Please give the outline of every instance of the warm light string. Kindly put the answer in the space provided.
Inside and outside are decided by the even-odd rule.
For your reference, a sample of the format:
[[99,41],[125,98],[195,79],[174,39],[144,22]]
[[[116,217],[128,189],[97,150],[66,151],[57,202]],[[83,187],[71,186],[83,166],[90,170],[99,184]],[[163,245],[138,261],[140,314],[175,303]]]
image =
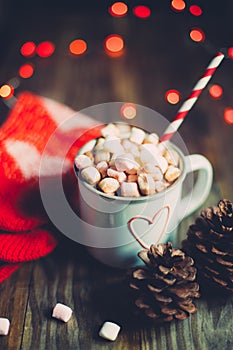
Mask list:
[[[26,62],[19,68],[18,73],[19,77],[15,77],[7,82],[0,86],[0,96],[7,105],[10,106],[9,99],[15,100],[14,91],[20,84],[20,78],[24,79],[28,79],[33,76],[36,67],[30,62]],[[108,12],[110,16],[118,18],[127,16],[131,10],[134,16],[142,20],[145,20],[151,16],[151,10],[149,6],[145,5],[138,5],[131,7],[123,1],[117,1],[108,6]],[[56,49],[55,45],[49,41],[44,41],[36,45],[33,41],[29,41],[22,44],[20,51],[21,55],[27,59],[31,59],[36,55],[42,59],[47,58],[53,55]],[[109,34],[104,40],[104,45],[105,53],[110,57],[119,57],[123,55],[125,46],[124,38],[119,34]],[[198,4],[188,6],[184,0],[172,0],[170,3],[170,7],[172,11],[178,14],[188,10],[193,17],[200,17],[203,13],[202,9]],[[68,53],[74,56],[83,56],[88,50],[88,46],[86,41],[82,38],[76,38],[68,44]],[[192,41],[203,45],[206,40],[206,36],[203,30],[197,27],[192,27],[189,32],[189,36]],[[181,95],[179,91],[175,89],[171,89],[165,92],[165,99],[168,103],[173,104],[179,103],[181,99]],[[209,87],[209,93],[210,97],[216,100],[220,99],[223,95],[223,90],[221,86],[217,84],[215,84]],[[231,107],[227,107],[227,110],[224,115],[225,121],[230,122],[231,118],[228,117],[232,115]],[[233,59],[233,47],[228,48],[226,57]],[[227,118],[225,118],[225,114],[227,114]]]

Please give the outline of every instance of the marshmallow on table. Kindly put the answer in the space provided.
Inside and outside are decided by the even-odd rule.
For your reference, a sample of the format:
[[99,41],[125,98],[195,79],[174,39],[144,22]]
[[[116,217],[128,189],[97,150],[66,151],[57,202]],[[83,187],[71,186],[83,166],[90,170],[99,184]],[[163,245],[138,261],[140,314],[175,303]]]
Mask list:
[[7,335],[9,332],[10,325],[10,321],[6,318],[0,318],[0,335]]
[[115,323],[107,321],[102,325],[102,326],[99,332],[99,336],[103,338],[111,341],[115,341],[121,328],[120,326]]
[[52,313],[52,317],[56,318],[64,322],[68,322],[71,317],[72,313],[72,309],[69,307],[61,303],[57,303],[54,308]]

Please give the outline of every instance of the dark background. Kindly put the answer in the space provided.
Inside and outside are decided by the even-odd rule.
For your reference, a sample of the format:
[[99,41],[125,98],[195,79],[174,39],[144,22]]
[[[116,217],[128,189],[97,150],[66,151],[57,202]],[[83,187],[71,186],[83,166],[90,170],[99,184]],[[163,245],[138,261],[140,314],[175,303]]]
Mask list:
[[[25,90],[60,101],[77,110],[104,102],[119,101],[133,102],[154,109],[170,120],[175,116],[180,106],[204,71],[214,55],[219,51],[233,46],[233,0],[217,1],[186,1],[186,9],[179,13],[172,11],[169,0],[125,1],[130,8],[125,18],[114,18],[109,15],[108,8],[113,2],[101,0],[91,1],[25,1],[0,0],[0,86],[15,78],[19,79],[19,86],[15,90],[15,96]],[[187,320],[157,327],[141,322],[128,311],[129,298],[125,290],[125,272],[109,268],[94,260],[83,247],[76,247],[73,242],[64,238],[65,244],[60,245],[58,251],[43,259],[25,264],[0,286],[0,313],[12,320],[10,336],[0,338],[0,348],[12,350],[25,349],[52,349],[108,350],[112,349],[195,350],[228,350],[233,348],[232,322],[233,318],[232,297],[216,296],[211,291],[197,302],[198,312]],[[190,153],[201,153],[211,161],[214,169],[214,182],[209,196],[202,208],[214,205],[222,198],[233,200],[233,156],[233,126],[226,123],[223,116],[226,107],[233,108],[233,60],[226,57],[180,128],[180,133]],[[52,41],[55,46],[54,54],[47,58],[34,57],[27,59],[20,54],[20,46],[27,41],[33,41],[37,44],[46,40]],[[123,322],[123,329],[115,343],[105,342],[98,337],[98,328],[107,319]],[[67,326],[50,320],[51,310],[47,309],[58,301],[63,302],[74,309],[74,318]],[[111,33],[121,34],[125,42],[125,53],[117,58],[109,57],[104,50],[104,39]],[[83,38],[88,44],[87,53],[78,57],[69,54],[68,44],[76,38]],[[131,11],[136,4],[147,5],[151,8],[151,17],[146,19],[136,18]],[[35,67],[34,75],[28,79],[19,78],[18,70],[21,65],[30,61]],[[198,26],[205,32],[206,40],[202,43],[196,43],[189,39],[189,30]],[[177,89],[181,94],[181,101],[176,105],[169,104],[164,97],[168,89]],[[215,101],[209,94],[209,88],[214,83],[223,87],[223,97]],[[199,210],[182,222],[179,231],[183,237],[199,213]],[[9,112],[11,101],[0,100],[0,121],[3,122]],[[201,17],[192,16],[188,9],[193,3],[204,9]]]
[[[130,9],[124,18],[113,18],[108,12],[108,8],[114,1],[99,0],[93,1],[76,1],[72,0],[62,1],[6,1],[0,0],[0,26],[1,30],[0,41],[0,84],[8,83],[13,77],[19,78],[19,86],[15,89],[15,95],[25,90],[49,97],[64,103],[77,110],[101,103],[115,101],[133,102],[154,109],[170,120],[174,118],[183,101],[190,93],[194,85],[203,73],[213,56],[221,49],[226,53],[228,48],[233,46],[233,28],[232,24],[233,2],[228,0],[220,1],[186,1],[186,9],[181,12],[172,11],[169,0],[151,1],[125,1]],[[233,60],[226,57],[203,92],[180,129],[181,134],[190,152],[202,153],[210,158],[221,181],[224,174],[228,189],[232,192],[232,179],[227,169],[232,170],[232,157],[225,158],[225,153],[232,149],[232,126],[226,123],[223,116],[225,108],[233,106]],[[44,59],[37,56],[27,59],[20,54],[20,46],[27,41],[33,41],[37,44],[46,40],[53,41],[56,50],[52,56]],[[104,50],[104,39],[111,33],[121,34],[125,42],[124,54],[117,58],[109,57]],[[85,54],[77,57],[70,54],[68,48],[69,43],[76,38],[82,38],[87,42],[88,48]],[[34,75],[28,79],[20,79],[17,72],[21,65],[30,61],[35,67]],[[151,16],[145,19],[136,18],[131,9],[138,4],[150,6]],[[199,27],[204,31],[206,39],[201,44],[190,40],[189,33],[193,27]],[[181,95],[181,101],[176,105],[169,104],[164,97],[168,89],[177,89]],[[213,84],[220,84],[223,89],[223,97],[218,100],[211,99],[208,89]],[[5,119],[9,111],[10,102],[0,101],[0,112],[1,122]],[[204,13],[198,17],[192,15],[189,11],[189,7],[194,4],[199,5]],[[224,194],[230,196],[229,190],[224,189]],[[216,148],[219,153],[219,159],[216,159]]]

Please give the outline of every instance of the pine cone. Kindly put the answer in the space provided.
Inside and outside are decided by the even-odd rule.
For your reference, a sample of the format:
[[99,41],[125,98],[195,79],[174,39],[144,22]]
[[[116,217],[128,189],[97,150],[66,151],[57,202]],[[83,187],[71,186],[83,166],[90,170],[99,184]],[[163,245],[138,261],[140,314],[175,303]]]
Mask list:
[[165,244],[151,245],[150,250],[142,251],[138,254],[145,264],[144,266],[134,269],[131,275],[131,280],[130,287],[134,289],[136,293],[136,299],[135,303],[138,308],[143,310],[146,315],[153,319],[158,319],[162,321],[171,321],[175,319],[183,320],[196,311],[196,307],[193,303],[193,298],[199,298],[199,285],[195,282],[196,276],[196,270],[193,259],[185,255],[184,252],[178,249],[172,248],[172,244],[169,242]]
[[182,242],[182,249],[194,258],[198,271],[198,278],[203,287],[217,287],[233,293],[233,210],[231,201],[224,199],[219,201],[218,205],[210,207],[202,211],[199,217],[195,220],[195,224],[190,226],[187,233],[187,239]]

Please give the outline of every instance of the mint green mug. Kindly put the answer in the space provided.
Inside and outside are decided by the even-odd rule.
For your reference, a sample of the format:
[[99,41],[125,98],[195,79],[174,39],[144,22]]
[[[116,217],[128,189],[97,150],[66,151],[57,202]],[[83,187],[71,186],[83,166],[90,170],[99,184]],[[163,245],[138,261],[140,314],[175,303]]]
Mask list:
[[[204,156],[197,154],[184,156],[180,149],[170,142],[167,147],[175,150],[179,155],[180,159],[181,176],[170,186],[164,191],[151,195],[135,198],[131,198],[116,196],[111,196],[101,192],[83,180],[76,168],[78,182],[79,198],[79,213],[82,223],[79,233],[89,243],[87,248],[90,254],[103,263],[114,267],[125,268],[137,265],[140,261],[137,254],[142,248],[148,249],[150,245],[170,241],[177,245],[177,228],[181,220],[182,220],[200,207],[204,202],[208,196],[212,185],[213,173],[212,167],[210,163]],[[182,198],[183,186],[184,180],[188,174],[197,171],[197,178],[192,190]],[[86,145],[79,152],[79,154],[85,153]]]

